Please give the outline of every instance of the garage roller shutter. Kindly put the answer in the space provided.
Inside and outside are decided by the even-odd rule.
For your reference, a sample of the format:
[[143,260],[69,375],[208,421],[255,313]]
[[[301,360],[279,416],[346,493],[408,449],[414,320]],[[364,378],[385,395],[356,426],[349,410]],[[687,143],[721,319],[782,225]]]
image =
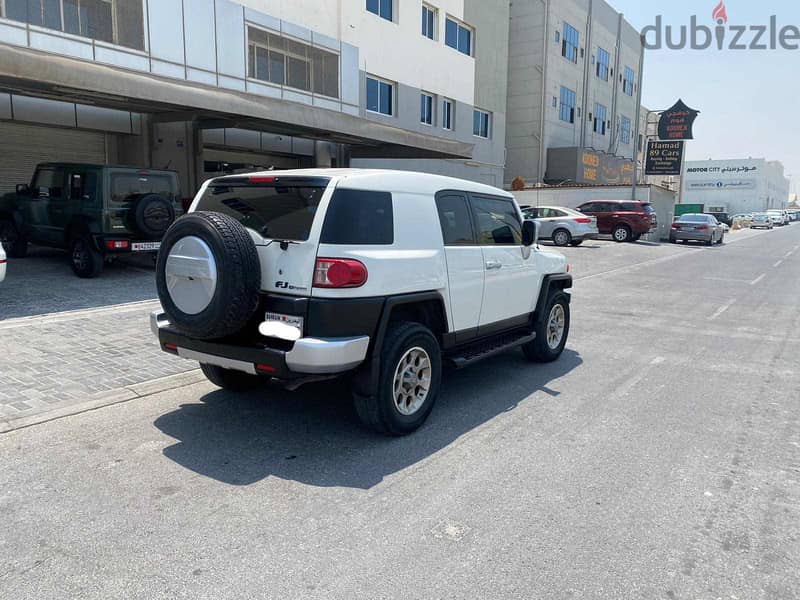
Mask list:
[[106,155],[105,134],[101,133],[22,124],[7,122],[0,122],[0,194],[13,191],[17,183],[30,183],[36,164],[43,162],[75,162],[104,164]]

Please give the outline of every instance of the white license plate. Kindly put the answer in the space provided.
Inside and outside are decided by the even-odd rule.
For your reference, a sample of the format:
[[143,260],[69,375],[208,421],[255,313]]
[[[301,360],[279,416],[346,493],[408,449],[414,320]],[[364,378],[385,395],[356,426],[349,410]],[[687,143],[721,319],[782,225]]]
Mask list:
[[302,332],[303,328],[303,317],[298,316],[267,312],[265,315],[265,321],[278,321],[295,327]]
[[156,251],[160,249],[161,242],[134,242],[131,246],[133,252],[152,251]]

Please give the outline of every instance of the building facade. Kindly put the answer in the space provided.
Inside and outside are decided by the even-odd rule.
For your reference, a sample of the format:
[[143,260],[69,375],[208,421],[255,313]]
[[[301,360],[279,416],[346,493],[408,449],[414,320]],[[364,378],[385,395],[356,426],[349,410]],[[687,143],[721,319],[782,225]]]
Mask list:
[[177,169],[185,195],[191,195],[207,177],[238,170],[316,166],[373,166],[423,169],[499,184],[503,176],[508,1],[491,0],[193,0],[0,0],[0,145],[0,193],[28,180],[37,161],[57,160],[129,164],[144,167]]
[[742,213],[749,213],[776,208],[785,208],[789,202],[790,182],[785,176],[783,166],[780,162],[763,159],[732,159],[726,160],[686,161],[681,181],[681,203],[703,204],[706,211],[725,212],[731,215]]
[[[636,156],[640,118],[640,98],[643,49],[639,32],[603,0],[515,0],[511,6],[509,73],[506,146],[507,154],[506,184],[519,175],[529,184],[538,182],[595,183],[601,184],[631,183]],[[579,157],[573,166],[572,156]]]

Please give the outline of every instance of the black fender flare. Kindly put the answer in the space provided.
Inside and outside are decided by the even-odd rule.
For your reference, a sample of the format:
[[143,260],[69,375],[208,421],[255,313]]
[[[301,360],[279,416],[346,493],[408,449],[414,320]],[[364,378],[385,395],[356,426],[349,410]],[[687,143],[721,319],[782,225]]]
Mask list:
[[572,275],[565,273],[547,274],[543,278],[535,311],[533,315],[533,325],[540,324],[545,317],[543,313],[548,300],[553,292],[557,290],[564,290],[572,288],[573,284],[573,280]]

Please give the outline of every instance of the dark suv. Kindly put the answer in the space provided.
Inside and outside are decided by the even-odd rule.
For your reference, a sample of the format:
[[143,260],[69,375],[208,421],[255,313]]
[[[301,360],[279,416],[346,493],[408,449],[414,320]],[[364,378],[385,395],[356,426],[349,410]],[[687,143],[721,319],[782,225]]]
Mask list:
[[600,234],[610,234],[616,242],[635,242],[643,235],[657,230],[657,218],[655,212],[650,203],[635,201],[621,201],[605,200],[588,202],[579,206],[578,210],[587,215],[596,217],[598,228]]
[[70,255],[72,268],[79,277],[94,277],[100,274],[105,261],[120,255],[134,253],[157,253],[162,236],[181,212],[178,173],[171,171],[83,164],[46,163],[38,165],[30,184],[18,184],[16,192],[0,197],[0,239],[10,257],[20,258],[26,256],[28,243],[67,249]]

